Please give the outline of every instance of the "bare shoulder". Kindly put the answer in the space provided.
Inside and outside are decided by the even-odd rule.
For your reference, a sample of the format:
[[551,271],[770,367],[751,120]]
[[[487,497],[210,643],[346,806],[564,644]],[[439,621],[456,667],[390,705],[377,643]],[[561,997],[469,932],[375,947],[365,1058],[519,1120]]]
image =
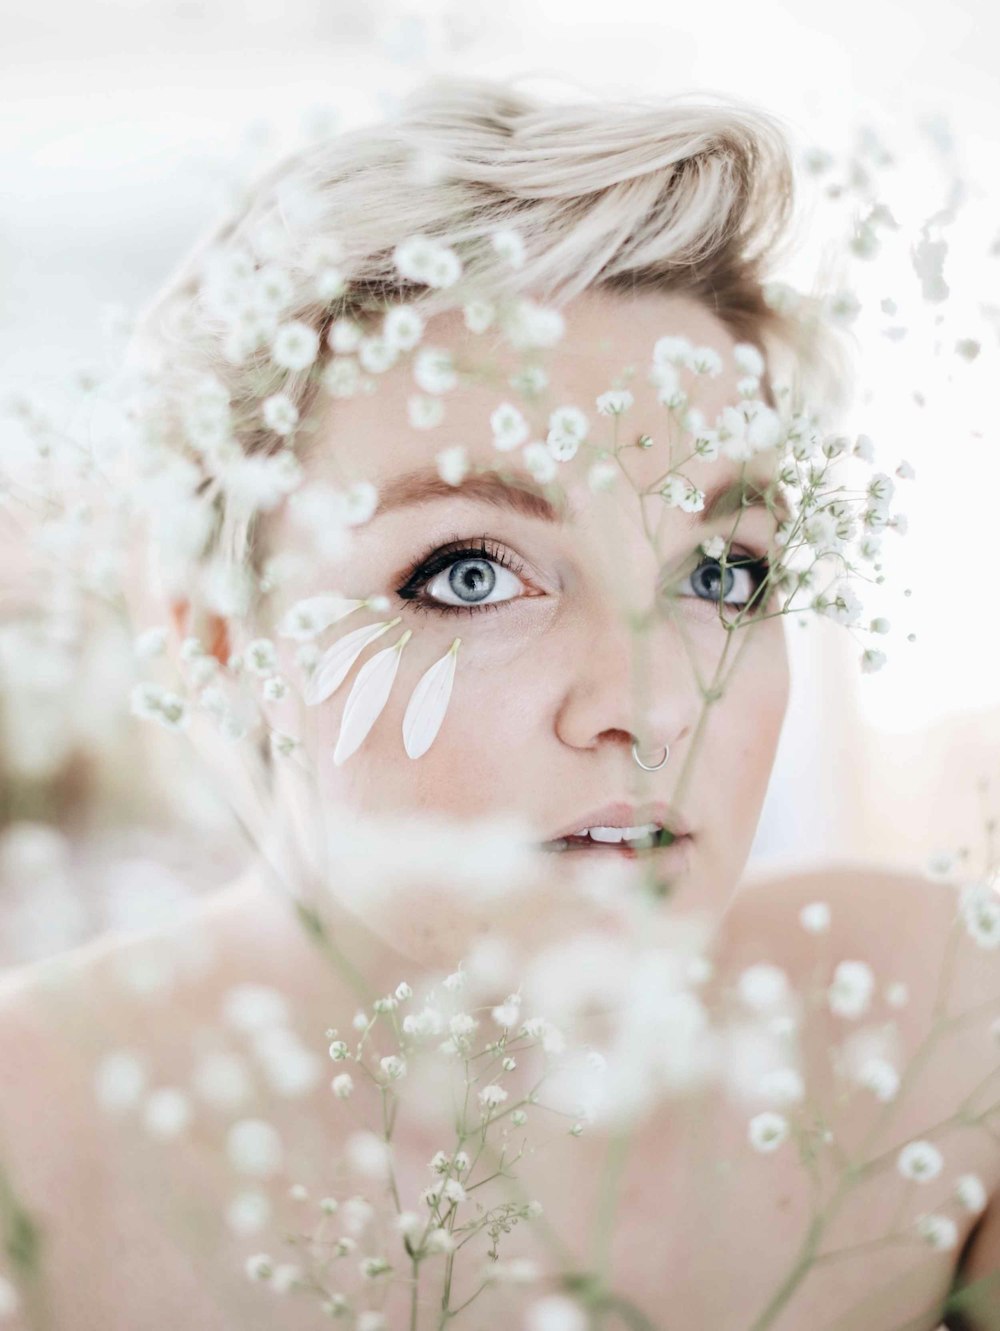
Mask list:
[[968,1022],[987,1030],[1000,1015],[1000,896],[996,889],[970,879],[959,882],[932,878],[907,869],[857,863],[814,864],[756,878],[741,889],[734,902],[733,927],[743,947],[782,937],[785,955],[813,956],[819,951],[815,935],[823,936],[823,951],[832,958],[863,961],[883,984],[891,1006],[911,1015],[915,1025],[931,1021],[936,1012],[955,1018],[968,1013]]
[[[303,968],[303,956],[293,952],[294,923],[283,933],[282,919],[253,898],[230,893],[165,929],[138,936],[110,937],[7,974],[0,985],[0,1220],[24,1236],[18,1250],[0,1255],[0,1273],[13,1282],[22,1300],[25,1327],[165,1330],[183,1317],[205,1331],[269,1326],[273,1313],[242,1267],[261,1239],[238,1225],[283,1203],[288,1185],[281,1168],[266,1178],[239,1174],[227,1152],[228,1133],[240,1119],[269,1120],[287,1144],[287,1164],[294,1165],[294,1115],[309,1117],[308,1104],[321,1084],[322,1059],[307,1045],[309,1022],[303,1022],[297,994],[284,991],[283,981]],[[270,1063],[254,1062],[254,1016],[271,1022]],[[225,1005],[236,994],[244,1025],[226,1021]]]

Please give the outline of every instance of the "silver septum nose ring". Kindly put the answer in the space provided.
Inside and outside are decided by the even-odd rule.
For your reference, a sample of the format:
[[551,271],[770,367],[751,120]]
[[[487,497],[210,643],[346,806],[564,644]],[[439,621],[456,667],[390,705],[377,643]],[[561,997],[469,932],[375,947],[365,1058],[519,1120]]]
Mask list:
[[663,756],[657,763],[650,765],[643,762],[640,758],[637,751],[637,741],[633,740],[631,748],[634,760],[638,766],[644,770],[651,771],[658,770],[664,766],[668,759],[670,750],[668,745],[663,745]]

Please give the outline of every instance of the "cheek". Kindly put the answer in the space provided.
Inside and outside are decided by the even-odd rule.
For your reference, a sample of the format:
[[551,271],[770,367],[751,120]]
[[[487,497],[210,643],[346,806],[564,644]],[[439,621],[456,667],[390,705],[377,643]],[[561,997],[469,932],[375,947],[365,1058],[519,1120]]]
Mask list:
[[[419,642],[416,631],[406,648],[387,702],[363,744],[339,768],[332,762],[349,686],[312,714],[324,795],[372,810],[431,809],[472,816],[522,808],[526,784],[533,768],[541,712],[551,695],[551,679],[540,669],[532,645],[537,637],[499,629],[464,631],[465,617],[460,628],[425,634],[408,659],[406,653]],[[407,756],[402,737],[403,720],[411,695],[424,670],[447,651],[455,636],[463,637],[450,698],[439,732],[428,750],[416,760]]]
[[758,628],[756,640],[749,641],[730,678],[718,710],[713,733],[721,752],[716,753],[715,771],[731,771],[736,798],[754,810],[762,803],[771,772],[788,702],[790,680],[788,658],[781,621],[774,621]]

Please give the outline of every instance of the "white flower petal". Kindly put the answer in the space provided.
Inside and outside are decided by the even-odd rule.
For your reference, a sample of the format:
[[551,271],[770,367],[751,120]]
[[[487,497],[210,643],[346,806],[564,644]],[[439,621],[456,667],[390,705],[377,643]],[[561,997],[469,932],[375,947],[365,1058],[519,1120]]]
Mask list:
[[331,645],[320,659],[312,676],[303,689],[303,699],[307,706],[315,706],[327,700],[343,681],[357,658],[369,643],[398,622],[398,618],[392,621],[383,621],[357,629]]
[[384,708],[397,672],[402,650],[412,631],[407,630],[393,646],[382,650],[364,664],[355,680],[345,706],[339,735],[333,757],[334,764],[340,766],[362,743]]
[[441,726],[451,695],[457,660],[457,649],[462,639],[456,638],[448,652],[431,666],[417,683],[407,706],[403,721],[403,737],[405,750],[411,759],[419,758],[429,749]]

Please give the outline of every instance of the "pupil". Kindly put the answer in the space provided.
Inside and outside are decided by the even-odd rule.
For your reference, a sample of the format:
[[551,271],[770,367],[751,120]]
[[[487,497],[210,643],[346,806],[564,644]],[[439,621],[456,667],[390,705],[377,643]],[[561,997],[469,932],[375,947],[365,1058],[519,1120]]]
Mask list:
[[731,567],[726,568],[726,584],[724,590],[720,590],[722,567],[716,561],[702,565],[699,571],[702,575],[702,585],[709,598],[717,600],[725,600],[731,593],[735,575]]
[[[449,581],[456,594],[462,595],[466,592],[471,592],[474,599],[481,599],[489,594],[495,584],[496,576],[489,561],[466,559],[454,564],[449,577]],[[458,570],[464,570],[460,575]]]

